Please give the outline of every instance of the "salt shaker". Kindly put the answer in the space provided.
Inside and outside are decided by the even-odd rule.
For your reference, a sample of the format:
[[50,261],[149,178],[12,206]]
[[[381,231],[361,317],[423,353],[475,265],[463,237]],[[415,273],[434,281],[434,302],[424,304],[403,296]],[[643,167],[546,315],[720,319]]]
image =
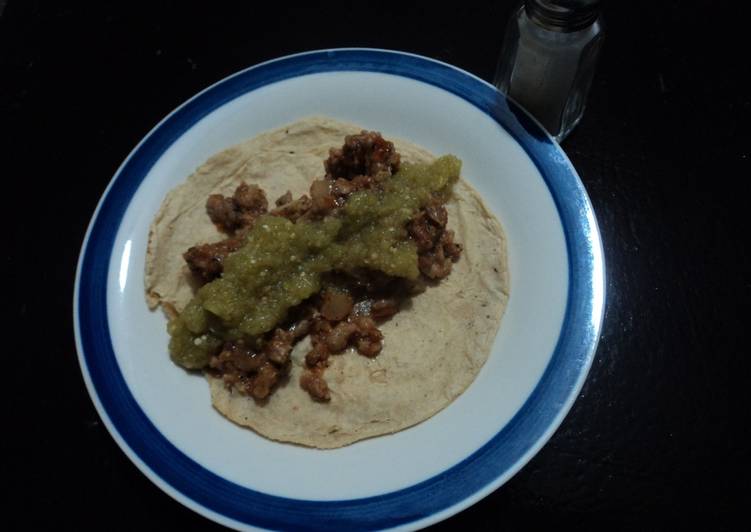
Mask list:
[[604,29],[599,7],[600,0],[525,0],[512,16],[507,26],[494,84],[537,118],[553,137],[560,141],[568,135],[582,117],[604,35]]

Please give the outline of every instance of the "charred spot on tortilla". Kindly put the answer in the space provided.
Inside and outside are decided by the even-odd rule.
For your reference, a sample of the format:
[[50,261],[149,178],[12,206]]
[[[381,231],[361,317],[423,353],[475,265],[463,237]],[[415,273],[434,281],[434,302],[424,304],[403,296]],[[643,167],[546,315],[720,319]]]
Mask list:
[[[435,158],[417,146],[324,118],[311,118],[259,136],[214,156],[167,196],[152,225],[147,253],[146,289],[149,306],[161,303],[168,316],[169,350],[173,361],[188,369],[203,370],[210,384],[213,405],[228,418],[273,439],[317,447],[336,447],[375,435],[391,433],[426,419],[447,405],[469,385],[486,360],[508,296],[505,245],[502,229],[473,189],[460,179],[461,162],[454,156]],[[477,314],[496,318],[483,322],[465,319]],[[473,303],[482,294],[483,306]]]

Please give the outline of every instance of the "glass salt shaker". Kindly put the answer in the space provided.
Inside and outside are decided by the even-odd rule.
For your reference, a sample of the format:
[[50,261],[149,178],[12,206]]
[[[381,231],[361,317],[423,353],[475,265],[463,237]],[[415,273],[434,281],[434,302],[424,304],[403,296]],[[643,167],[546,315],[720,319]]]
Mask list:
[[508,24],[494,81],[494,85],[535,116],[553,137],[561,142],[578,123],[582,116],[604,35],[603,23],[599,8],[600,0],[525,0],[512,16]]

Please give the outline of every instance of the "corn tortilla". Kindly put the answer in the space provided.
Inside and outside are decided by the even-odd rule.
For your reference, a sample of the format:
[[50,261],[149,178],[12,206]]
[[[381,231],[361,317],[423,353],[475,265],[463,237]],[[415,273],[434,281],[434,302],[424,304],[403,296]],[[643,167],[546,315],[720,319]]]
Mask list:
[[[302,340],[293,351],[290,378],[262,405],[225,387],[222,381],[207,374],[214,407],[229,419],[270,439],[319,448],[336,448],[370,437],[393,433],[423,421],[443,409],[471,384],[487,359],[508,300],[509,284],[504,233],[498,220],[488,211],[478,193],[461,178],[448,205],[449,225],[465,249],[449,276],[415,297],[404,309],[379,327],[385,336],[383,350],[374,360],[359,355],[351,348],[339,355],[332,355],[325,376],[332,394],[330,403],[315,402],[298,386],[310,340]],[[266,191],[270,203],[290,189],[294,197],[307,193],[312,180],[323,175],[323,162],[330,148],[341,146],[346,135],[358,133],[365,128],[323,117],[310,117],[258,136],[216,154],[167,195],[150,228],[145,275],[146,298],[150,308],[160,306],[179,311],[191,300],[195,286],[181,254],[192,245],[224,239],[205,213],[205,201],[211,193],[231,195],[240,182],[257,184]],[[420,163],[432,162],[434,156],[419,146],[382,134],[393,141],[404,162]]]

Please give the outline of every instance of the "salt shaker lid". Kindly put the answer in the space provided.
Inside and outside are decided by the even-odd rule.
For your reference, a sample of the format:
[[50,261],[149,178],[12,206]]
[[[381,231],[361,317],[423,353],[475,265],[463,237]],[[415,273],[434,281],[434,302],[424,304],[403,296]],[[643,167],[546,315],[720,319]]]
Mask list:
[[600,9],[600,0],[525,0],[525,9],[528,17],[540,26],[553,31],[567,32],[578,31],[590,25],[598,18]]

